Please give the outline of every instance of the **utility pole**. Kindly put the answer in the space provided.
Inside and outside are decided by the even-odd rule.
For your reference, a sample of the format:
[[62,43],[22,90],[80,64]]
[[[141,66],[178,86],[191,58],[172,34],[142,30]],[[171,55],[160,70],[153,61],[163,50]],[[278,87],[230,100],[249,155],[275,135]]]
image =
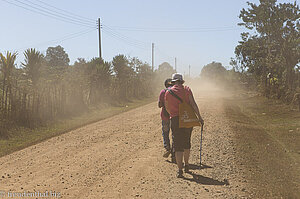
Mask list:
[[175,56],[175,70],[177,73],[177,60]]
[[98,28],[99,42],[99,58],[102,59],[101,43],[101,29],[100,18],[98,18]]
[[152,73],[154,70],[154,43],[152,43]]
[[189,64],[189,79],[191,77],[190,75],[190,71],[191,67]]

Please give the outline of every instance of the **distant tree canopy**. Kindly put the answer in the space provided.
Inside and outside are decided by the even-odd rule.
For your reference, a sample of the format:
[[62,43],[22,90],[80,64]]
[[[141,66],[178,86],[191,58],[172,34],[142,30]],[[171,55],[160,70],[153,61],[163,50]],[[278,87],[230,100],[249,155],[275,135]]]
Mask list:
[[167,62],[162,62],[164,63],[160,64],[157,70],[158,73],[163,74],[167,74],[169,75],[175,73],[175,69]]
[[200,74],[201,78],[204,78],[214,80],[220,80],[224,79],[227,71],[225,67],[223,67],[221,63],[217,62],[212,62],[212,63],[205,65],[202,69]]
[[238,25],[248,28],[250,32],[245,32],[241,34],[242,39],[239,43],[235,50],[236,57],[233,62],[234,66],[244,73],[253,76],[262,92],[268,96],[274,95],[279,98],[285,98],[286,101],[290,101],[293,95],[300,86],[299,66],[300,58],[300,13],[299,6],[296,2],[292,3],[279,3],[275,0],[261,0],[258,5],[248,2],[249,8],[247,9],[242,9],[239,17],[244,21]]
[[23,68],[16,68],[15,65],[17,54],[8,52],[5,55],[0,52],[0,118],[28,126],[35,126],[50,121],[55,120],[55,118],[68,116],[76,113],[80,113],[88,110],[88,107],[102,103],[115,103],[124,102],[133,98],[136,99],[147,97],[153,94],[154,87],[150,86],[155,81],[154,74],[148,64],[136,58],[129,58],[123,55],[116,55],[110,63],[99,58],[93,58],[90,62],[80,57],[74,64],[74,66],[69,66],[69,59],[67,54],[61,46],[56,47],[48,47],[46,57],[35,49],[27,49],[24,53],[25,59],[22,64]]
[[162,62],[164,63],[160,64],[157,70],[155,70],[157,80],[156,81],[159,87],[164,87],[164,82],[167,78],[171,78],[172,76],[172,74],[176,73],[176,70],[167,62]]
[[59,45],[55,47],[48,47],[47,51],[46,52],[46,56],[45,58],[49,65],[52,66],[68,66],[70,61],[70,60],[67,53],[65,52],[64,48]]

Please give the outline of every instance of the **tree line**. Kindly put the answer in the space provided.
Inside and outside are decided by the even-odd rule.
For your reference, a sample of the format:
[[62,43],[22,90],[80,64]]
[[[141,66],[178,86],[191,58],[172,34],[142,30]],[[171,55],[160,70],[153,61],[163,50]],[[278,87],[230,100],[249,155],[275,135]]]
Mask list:
[[150,86],[154,80],[154,73],[148,64],[136,58],[132,58],[121,55],[116,55],[110,63],[99,58],[93,58],[90,62],[80,57],[73,65],[69,65],[70,59],[62,46],[48,47],[45,55],[33,48],[27,49],[24,53],[25,59],[22,63],[22,67],[16,67],[16,63],[17,53],[7,52],[4,54],[0,53],[0,119],[22,125],[33,127],[58,118],[73,115],[88,110],[88,107],[100,103],[116,103],[132,99],[132,98],[139,99],[152,95],[155,89]]
[[296,94],[300,92],[300,50],[300,13],[299,6],[296,2],[292,3],[279,3],[275,0],[261,0],[258,5],[248,2],[249,8],[241,10],[239,17],[243,20],[239,25],[244,27],[249,30],[241,34],[242,39],[236,47],[235,50],[236,57],[232,59],[231,64],[242,74],[244,79],[250,83],[254,83],[257,87],[265,96],[280,99],[287,102],[291,102]]

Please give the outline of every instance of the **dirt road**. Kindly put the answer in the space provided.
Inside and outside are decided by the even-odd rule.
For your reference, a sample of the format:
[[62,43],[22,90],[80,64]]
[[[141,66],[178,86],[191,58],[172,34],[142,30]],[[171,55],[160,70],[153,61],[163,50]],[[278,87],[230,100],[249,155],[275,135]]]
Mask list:
[[184,174],[185,179],[176,179],[177,166],[162,157],[163,149],[161,131],[161,123],[156,102],[115,116],[67,133],[1,158],[0,159],[0,190],[2,190],[2,198],[8,198],[9,194],[24,193],[47,194],[50,199],[50,190],[54,197],[54,193],[61,198],[169,198],[250,198],[250,193],[248,189],[247,180],[243,178],[243,171],[238,166],[234,141],[234,133],[230,128],[225,117],[222,98],[211,95],[194,95],[206,122],[204,131],[203,150],[203,162],[206,166],[200,171],[197,167],[199,160],[200,128],[196,127],[193,132],[192,141],[191,160],[192,174]]

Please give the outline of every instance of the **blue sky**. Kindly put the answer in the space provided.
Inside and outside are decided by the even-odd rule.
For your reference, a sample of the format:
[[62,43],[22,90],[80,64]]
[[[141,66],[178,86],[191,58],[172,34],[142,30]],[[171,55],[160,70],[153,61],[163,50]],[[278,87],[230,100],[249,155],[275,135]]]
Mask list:
[[[247,0],[186,0],[105,0],[87,0],[83,1],[69,0],[0,0],[0,17],[1,21],[0,38],[0,52],[13,51],[18,51],[18,66],[24,58],[23,53],[27,48],[35,48],[44,53],[49,46],[62,45],[69,56],[72,65],[77,58],[91,59],[98,56],[98,33],[96,29],[96,21],[100,16],[102,25],[102,56],[107,61],[111,61],[115,55],[120,54],[138,58],[151,64],[151,43],[155,43],[155,68],[165,60],[174,66],[174,59],[177,58],[177,71],[188,74],[188,66],[191,65],[191,76],[198,76],[203,66],[213,61],[221,62],[225,66],[229,66],[230,57],[234,57],[234,49],[240,39],[240,34],[244,29],[236,24],[241,22],[238,16],[242,8],[247,8]],[[66,14],[62,16],[77,14],[81,24],[78,24],[62,21],[62,17],[54,18],[45,16],[28,10],[28,5],[35,6],[40,5],[46,8],[52,8],[48,12],[57,14],[61,12]],[[280,2],[295,2],[291,0],[279,1]],[[257,4],[259,0],[251,1]],[[45,14],[49,13],[39,10]],[[77,19],[73,17],[73,22]],[[49,7],[50,5],[57,8]]]

